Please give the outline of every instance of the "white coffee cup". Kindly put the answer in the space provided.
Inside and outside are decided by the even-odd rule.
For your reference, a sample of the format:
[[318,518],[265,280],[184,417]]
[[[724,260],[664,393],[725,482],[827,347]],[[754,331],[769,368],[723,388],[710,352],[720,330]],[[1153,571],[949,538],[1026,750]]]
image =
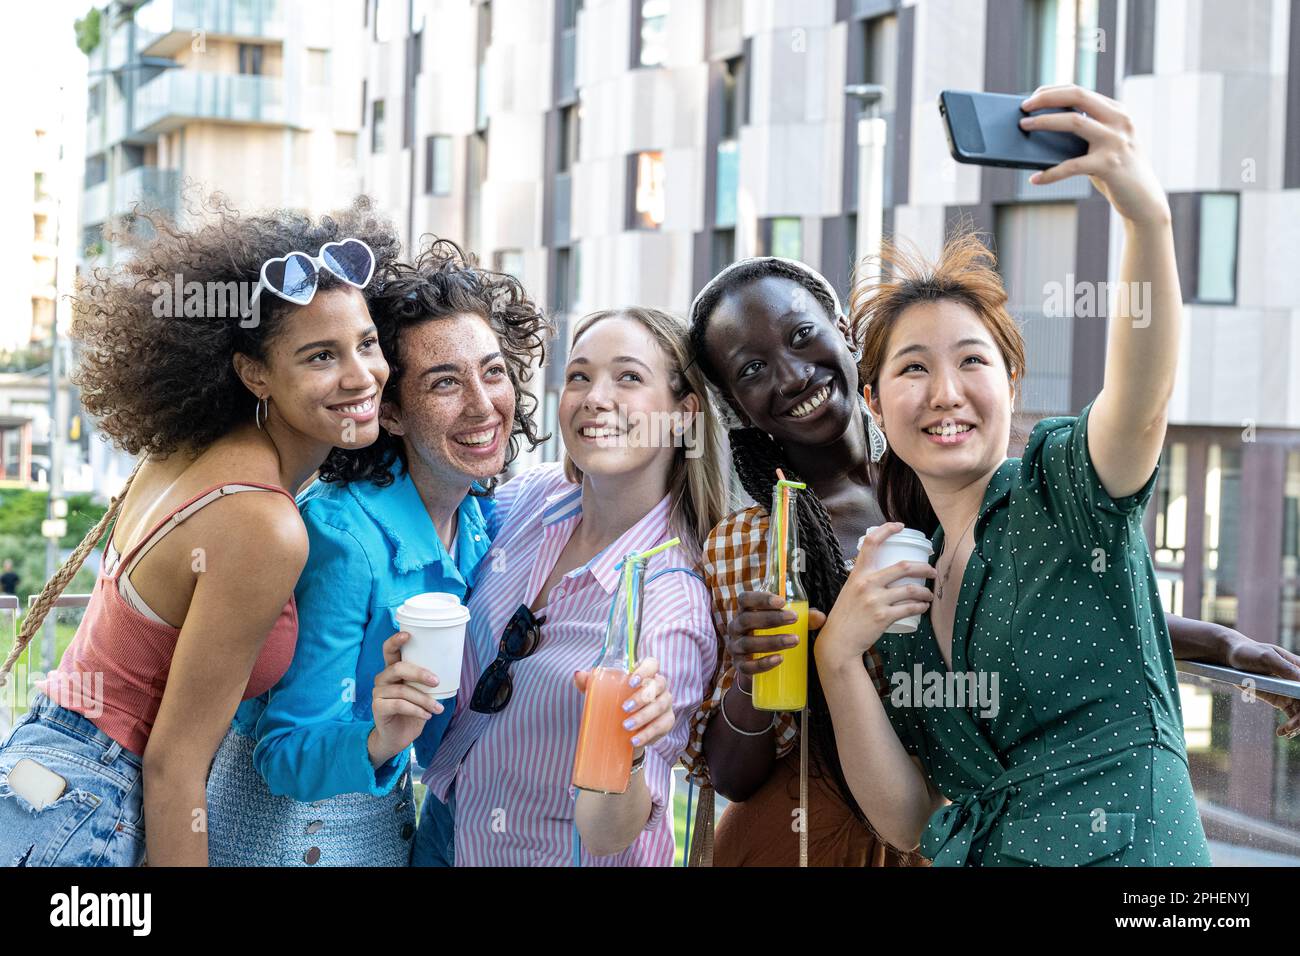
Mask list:
[[[920,531],[905,528],[886,539],[876,551],[872,570],[879,570],[902,561],[928,562],[933,550],[930,539]],[[920,613],[899,620],[885,628],[885,633],[907,634],[915,632],[919,625]],[[926,586],[926,578],[907,576],[890,583],[890,587],[898,587],[911,584]],[[859,552],[865,539],[865,534],[858,542]],[[868,528],[868,533],[876,529]]]
[[400,648],[402,659],[435,673],[439,682],[435,688],[411,680],[407,684],[440,700],[452,698],[458,693],[466,627],[471,615],[455,594],[429,592],[410,597],[394,613],[400,629],[410,634],[410,640]]

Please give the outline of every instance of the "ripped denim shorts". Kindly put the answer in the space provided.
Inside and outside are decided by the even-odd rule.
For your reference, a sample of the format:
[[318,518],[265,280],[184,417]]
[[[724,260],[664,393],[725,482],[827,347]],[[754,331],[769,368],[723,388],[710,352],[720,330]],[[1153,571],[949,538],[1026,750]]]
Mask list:
[[[85,717],[38,693],[29,712],[17,724],[0,747],[0,866],[136,866],[142,863],[145,850],[141,769],[141,758],[118,744]],[[25,758],[59,775],[67,782],[60,796],[40,810],[10,786],[9,775],[14,766]]]

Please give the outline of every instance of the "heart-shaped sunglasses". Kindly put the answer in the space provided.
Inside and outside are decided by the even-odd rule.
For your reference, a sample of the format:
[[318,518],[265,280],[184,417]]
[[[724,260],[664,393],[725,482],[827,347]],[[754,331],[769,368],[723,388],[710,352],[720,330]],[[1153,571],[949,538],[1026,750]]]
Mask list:
[[374,273],[375,261],[373,252],[365,242],[354,238],[324,244],[316,257],[297,251],[265,261],[261,267],[259,282],[250,300],[256,300],[264,289],[294,304],[308,305],[317,291],[319,270],[323,267],[342,281],[360,289],[366,287]]

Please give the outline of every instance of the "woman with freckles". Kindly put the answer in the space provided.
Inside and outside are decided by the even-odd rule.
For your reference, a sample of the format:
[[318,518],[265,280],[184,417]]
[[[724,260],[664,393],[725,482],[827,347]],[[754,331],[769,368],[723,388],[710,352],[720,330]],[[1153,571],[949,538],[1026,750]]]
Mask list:
[[[428,763],[448,723],[452,710],[405,681],[436,686],[440,676],[401,660],[400,648],[408,639],[393,615],[407,598],[427,591],[452,594],[463,601],[475,581],[475,568],[489,549],[490,490],[523,439],[535,445],[534,403],[522,389],[541,357],[549,323],[515,278],[478,268],[455,244],[440,240],[411,264],[392,262],[376,276],[367,298],[391,372],[366,409],[350,409],[357,419],[375,420],[378,441],[362,449],[335,449],[321,470],[321,478],[298,496],[311,550],[295,592],[301,624],[297,650],[286,674],[269,692],[242,705],[215,761],[209,787],[212,862],[222,865],[408,865],[417,841],[409,752],[413,743],[419,762]],[[325,349],[326,364],[340,359]]]

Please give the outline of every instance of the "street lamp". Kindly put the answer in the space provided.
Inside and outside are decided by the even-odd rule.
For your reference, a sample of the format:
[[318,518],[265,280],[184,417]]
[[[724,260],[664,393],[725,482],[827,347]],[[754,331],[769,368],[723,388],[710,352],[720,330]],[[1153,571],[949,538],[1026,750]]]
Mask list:
[[879,253],[882,241],[884,200],[884,163],[887,140],[887,121],[879,115],[880,106],[887,89],[880,84],[852,84],[845,87],[846,94],[864,106],[857,121],[858,167],[857,187],[858,207],[855,242],[857,262]]

